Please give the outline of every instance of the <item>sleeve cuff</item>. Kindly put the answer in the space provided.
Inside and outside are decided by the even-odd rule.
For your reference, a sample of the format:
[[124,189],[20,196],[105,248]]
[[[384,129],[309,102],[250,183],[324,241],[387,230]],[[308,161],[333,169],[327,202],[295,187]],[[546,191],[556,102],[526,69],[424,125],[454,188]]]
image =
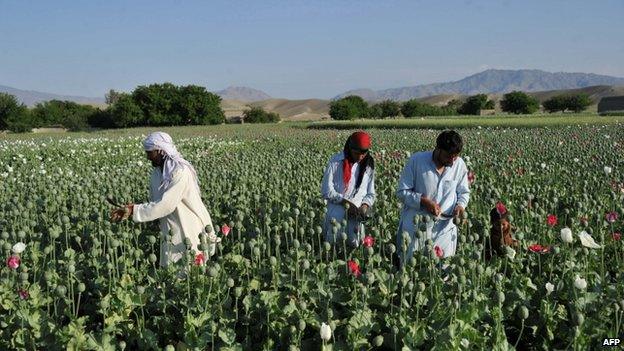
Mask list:
[[133,210],[132,219],[133,221],[139,223],[137,222],[141,222],[139,214],[140,207],[141,206],[136,204],[133,206]]

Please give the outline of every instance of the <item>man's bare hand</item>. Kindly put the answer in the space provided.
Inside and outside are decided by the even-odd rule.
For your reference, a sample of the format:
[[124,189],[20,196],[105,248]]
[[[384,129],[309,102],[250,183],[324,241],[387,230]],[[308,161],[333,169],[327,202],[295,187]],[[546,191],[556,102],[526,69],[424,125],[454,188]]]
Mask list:
[[456,205],[453,212],[453,217],[456,217],[461,218],[465,210],[464,209],[461,205]]
[[362,204],[358,210],[359,214],[361,217],[365,217],[368,211],[369,207],[369,205],[367,204]]
[[128,204],[123,207],[114,209],[111,211],[110,220],[113,222],[119,222],[123,220],[127,219],[132,215],[133,211],[133,204]]
[[440,205],[432,200],[422,195],[421,200],[421,206],[428,212],[434,216],[437,217],[442,213]]

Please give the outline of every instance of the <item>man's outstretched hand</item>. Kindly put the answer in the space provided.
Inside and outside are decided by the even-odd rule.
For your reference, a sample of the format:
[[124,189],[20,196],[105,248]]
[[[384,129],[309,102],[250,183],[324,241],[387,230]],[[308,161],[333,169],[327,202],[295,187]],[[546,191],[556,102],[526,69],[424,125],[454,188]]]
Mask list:
[[127,219],[131,216],[132,216],[134,204],[128,204],[124,206],[123,207],[114,209],[111,211],[110,220],[113,222],[119,222],[123,220]]
[[441,208],[439,204],[432,200],[424,196],[422,196],[420,202],[422,207],[428,212],[434,216],[437,217],[442,213]]

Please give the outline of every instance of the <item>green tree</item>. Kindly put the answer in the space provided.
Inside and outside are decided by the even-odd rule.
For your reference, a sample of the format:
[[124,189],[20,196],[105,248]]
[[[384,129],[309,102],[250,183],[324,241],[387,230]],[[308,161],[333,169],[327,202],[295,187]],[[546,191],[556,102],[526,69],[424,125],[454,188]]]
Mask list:
[[142,110],[145,117],[145,124],[151,126],[166,126],[182,125],[182,120],[181,111],[178,110],[179,105],[177,100],[179,97],[179,88],[170,83],[164,83],[162,84],[152,84],[148,86],[138,86],[132,93],[132,97],[136,105]]
[[456,115],[463,104],[460,100],[456,99],[451,99],[444,108],[446,111],[446,115]]
[[544,108],[547,112],[553,113],[559,111],[565,111],[566,107],[566,97],[562,95],[558,95],[550,98],[544,101],[542,104]]
[[280,121],[280,118],[279,114],[272,112],[268,112],[259,107],[253,107],[248,110],[244,111],[243,115],[245,123],[276,123]]
[[146,120],[143,111],[134,101],[133,96],[126,94],[121,94],[116,101],[109,109],[109,116],[112,126],[118,128],[125,128],[146,125]]
[[368,118],[370,114],[369,113],[369,108],[367,102],[360,97],[359,96],[351,95],[338,100],[332,101],[330,104],[330,109],[329,114],[332,119],[341,120],[350,120],[358,118]]
[[449,107],[448,105],[444,107],[436,106],[421,102],[416,99],[412,99],[403,103],[401,107],[401,112],[405,118],[416,117],[435,116],[450,115],[457,114],[453,106]]
[[369,118],[377,119],[382,117],[383,112],[381,107],[379,103],[378,103],[369,107]]
[[25,105],[20,103],[15,96],[4,93],[0,93],[0,130],[10,130],[16,132],[22,132],[31,130],[33,127],[29,112]]
[[577,113],[584,111],[588,107],[593,103],[587,94],[582,93],[578,94],[569,96],[566,100],[566,108]]
[[220,106],[221,98],[217,95],[209,92],[203,87],[191,85],[180,88],[179,98],[177,110],[178,109],[184,125],[195,125],[220,124],[225,122],[225,115]]
[[511,113],[520,114],[531,114],[535,112],[539,109],[539,102],[533,97],[523,92],[519,91],[514,91],[504,95],[501,101],[501,107],[502,111]]
[[469,97],[457,110],[459,114],[468,115],[480,115],[481,110],[488,109],[494,109],[494,100],[488,100],[487,94],[478,94]]
[[61,126],[73,131],[84,130],[89,128],[88,122],[92,115],[96,113],[97,109],[89,105],[83,105],[70,101],[52,100],[38,103],[32,111],[33,120],[33,124],[38,127]]
[[178,87],[170,83],[165,83],[137,87],[132,93],[132,98],[134,102],[141,110],[145,116],[144,123],[151,126],[209,124],[218,124],[225,122],[225,115],[220,106],[221,98],[215,94],[209,92],[203,87],[191,85]]
[[373,105],[370,109],[369,113],[370,117],[375,118],[381,118],[394,117],[399,116],[401,110],[401,106],[398,102],[390,100],[385,100],[381,102]]
[[486,103],[488,99],[486,94],[478,94],[468,97],[467,99],[458,110],[458,113],[464,115],[478,115],[482,108],[483,110]]

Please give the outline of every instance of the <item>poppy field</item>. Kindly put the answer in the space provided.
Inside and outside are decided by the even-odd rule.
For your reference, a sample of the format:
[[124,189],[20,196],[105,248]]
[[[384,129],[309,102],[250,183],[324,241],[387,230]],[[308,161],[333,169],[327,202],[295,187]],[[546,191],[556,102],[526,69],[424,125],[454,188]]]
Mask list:
[[[528,129],[489,127],[460,129],[465,145],[462,156],[470,171],[471,199],[463,218],[458,218],[459,236],[457,255],[443,260],[433,246],[398,270],[390,258],[404,248],[395,246],[400,205],[395,195],[398,177],[411,152],[432,149],[439,130],[371,129],[377,195],[373,217],[367,224],[367,236],[361,246],[351,252],[340,240],[336,246],[323,242],[321,230],[326,205],[320,195],[320,182],[329,157],[341,149],[352,130],[308,130],[285,125],[164,129],[172,135],[179,151],[196,167],[204,200],[221,241],[213,258],[196,252],[166,269],[159,268],[158,255],[161,237],[156,223],[110,222],[108,196],[122,203],[147,202],[150,165],[142,149],[142,130],[44,137],[0,138],[0,246],[3,260],[0,275],[0,349],[97,350],[328,350],[411,349],[464,350],[563,349],[586,350],[600,347],[603,339],[621,337],[624,330],[624,245],[620,235],[624,230],[624,125],[575,125]],[[489,260],[484,259],[490,228],[489,210],[496,207],[508,211],[517,247]],[[429,222],[428,216],[413,219]],[[339,235],[343,224],[335,223]]]

